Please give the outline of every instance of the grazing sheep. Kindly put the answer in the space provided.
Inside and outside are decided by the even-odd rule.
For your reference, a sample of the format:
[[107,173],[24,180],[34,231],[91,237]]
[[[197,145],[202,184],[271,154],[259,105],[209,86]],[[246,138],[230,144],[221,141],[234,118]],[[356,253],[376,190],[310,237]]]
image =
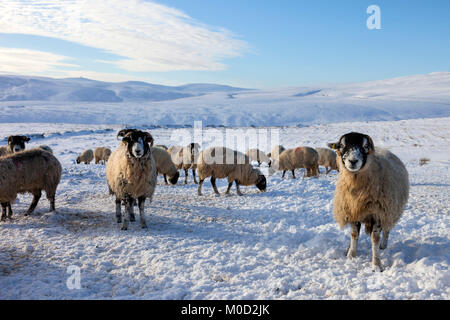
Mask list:
[[[347,255],[348,259],[356,256],[357,244],[361,223],[365,224],[366,233],[371,234],[372,250],[372,265],[374,269],[383,270],[378,249],[386,248],[390,230],[394,227],[401,216],[408,199],[409,191],[409,179],[407,170],[401,160],[388,150],[375,148],[372,140],[368,135],[351,132],[341,137],[337,143],[328,145],[337,150],[337,162],[340,169],[334,197],[334,216],[341,229],[350,223],[351,229],[351,240]],[[383,233],[383,240],[378,248],[381,230]]]
[[123,220],[122,230],[127,230],[129,221],[134,221],[133,207],[136,198],[138,200],[141,228],[147,228],[144,213],[144,206],[146,198],[151,200],[157,184],[157,172],[155,162],[150,145],[153,139],[149,133],[138,130],[133,130],[123,135],[122,143],[111,155],[106,166],[106,176],[109,189],[111,194],[115,195],[116,213],[117,223],[121,223],[122,219],[121,210],[121,202],[125,202],[126,214]]
[[151,150],[154,158],[157,171],[159,174],[163,174],[165,183],[168,184],[167,177],[169,175],[169,180],[171,184],[176,184],[179,177],[179,173],[177,169],[173,163],[170,155],[167,151],[161,148],[157,147],[152,147]]
[[52,154],[53,154],[53,150],[51,149],[52,148],[46,145],[41,145],[37,148],[39,148],[43,150]]
[[283,179],[287,170],[291,170],[294,180],[295,178],[295,169],[302,168],[306,168],[304,175],[309,177],[318,175],[318,155],[317,151],[312,148],[308,147],[300,147],[293,149],[289,149],[282,152],[277,163],[278,167],[278,170],[283,170],[282,177]]
[[188,170],[191,169],[192,171],[194,182],[196,184],[198,183],[196,179],[196,171],[198,155],[199,155],[200,145],[197,143],[191,143],[185,147],[177,146],[173,146],[168,149],[168,151],[171,156],[172,160],[175,165],[177,169],[183,169],[185,172],[185,179],[184,183],[187,184],[188,174]]
[[27,137],[22,135],[12,135],[14,136],[9,136],[7,142],[7,146],[0,147],[0,157],[3,156],[11,154],[25,150],[25,142],[29,142],[30,138]]
[[6,216],[12,217],[11,203],[15,200],[18,193],[30,193],[34,196],[32,202],[25,215],[31,214],[34,210],[41,196],[43,189],[46,193],[47,198],[50,202],[50,211],[55,211],[55,193],[60,180],[62,169],[60,162],[50,153],[38,148],[16,153],[0,158],[0,193],[0,202],[2,206],[2,220],[5,220]]
[[319,157],[318,160],[318,165],[324,166],[326,170],[326,174],[333,170],[338,170],[336,160],[336,154],[333,150],[326,148],[318,148],[314,149],[317,151]]
[[105,147],[98,147],[96,148],[95,148],[93,153],[94,155],[95,164],[98,164],[103,162],[103,164],[106,164],[111,154],[111,150],[109,148]]
[[262,162],[263,162],[267,163],[270,168],[271,164],[271,161],[269,157],[266,154],[261,151],[257,149],[249,149],[246,154],[252,162],[253,161],[257,161],[258,163],[258,167],[260,166]]
[[76,162],[78,164],[82,162],[83,162],[87,165],[88,164],[93,160],[94,156],[93,151],[90,149],[88,149],[83,152],[77,157]]
[[205,150],[200,153],[197,164],[197,168],[200,180],[198,188],[198,196],[202,195],[201,188],[206,177],[211,177],[211,184],[216,195],[219,195],[215,182],[216,179],[228,178],[228,187],[226,193],[228,196],[232,185],[235,181],[237,193],[240,197],[242,194],[239,188],[240,185],[255,185],[259,190],[264,191],[266,190],[266,178],[258,169],[253,168],[248,157],[242,153],[223,147],[213,147]]

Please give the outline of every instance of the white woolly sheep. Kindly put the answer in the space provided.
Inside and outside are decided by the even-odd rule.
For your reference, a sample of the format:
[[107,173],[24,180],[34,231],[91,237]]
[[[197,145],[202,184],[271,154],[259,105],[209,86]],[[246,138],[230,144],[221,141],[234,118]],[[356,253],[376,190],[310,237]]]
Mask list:
[[211,184],[216,195],[219,195],[215,182],[216,179],[228,178],[228,187],[226,193],[228,196],[232,185],[235,181],[237,193],[240,197],[242,194],[239,188],[240,185],[248,186],[251,185],[255,185],[259,190],[264,191],[266,190],[266,178],[258,169],[253,168],[248,157],[242,153],[223,147],[213,147],[205,150],[200,153],[197,164],[197,168],[200,181],[198,187],[198,196],[202,195],[201,189],[204,181],[207,177],[211,177]]
[[254,148],[255,149],[249,149],[246,154],[249,158],[252,161],[256,161],[258,164],[258,168],[263,162],[268,164],[269,168],[271,165],[271,159],[264,153],[258,149]]
[[326,174],[333,170],[338,170],[336,160],[336,154],[333,150],[326,148],[321,148],[319,147],[315,149],[317,152],[319,157],[318,158],[318,165],[321,166],[325,167],[326,171]]
[[159,147],[152,147],[151,150],[154,158],[157,171],[159,174],[163,174],[165,183],[168,184],[167,177],[169,175],[169,180],[171,184],[176,184],[179,177],[179,173],[177,169],[173,163],[170,155],[167,151]]
[[318,175],[318,155],[317,151],[312,148],[308,147],[299,147],[297,148],[289,149],[282,152],[280,156],[278,161],[274,160],[275,166],[278,166],[278,170],[283,170],[282,177],[283,179],[287,170],[291,170],[294,180],[295,178],[295,169],[301,168],[305,168],[304,178],[306,176],[310,177]]
[[53,154],[53,150],[47,145],[41,145],[37,148],[39,148],[43,150],[52,154]]
[[105,147],[99,147],[95,148],[93,153],[94,157],[95,164],[97,164],[101,163],[106,164],[111,154],[111,150],[109,148]]
[[198,155],[199,155],[200,145],[197,143],[191,143],[185,147],[177,146],[173,146],[168,149],[168,151],[171,156],[172,160],[175,165],[177,169],[181,169],[185,171],[185,179],[184,183],[187,184],[188,174],[190,168],[192,171],[194,182],[196,184],[198,183],[196,179],[196,171]]
[[12,135],[14,136],[9,136],[7,140],[7,146],[4,146],[0,147],[0,157],[3,156],[11,154],[25,150],[25,143],[30,141],[30,138],[27,137],[22,135]]
[[41,196],[43,189],[46,193],[46,197],[50,202],[50,211],[55,211],[55,193],[60,180],[62,169],[60,162],[50,153],[38,148],[16,153],[0,158],[0,193],[0,202],[2,206],[2,220],[5,220],[7,215],[10,219],[12,215],[11,204],[16,198],[18,193],[30,193],[34,196],[32,202],[25,215],[31,214],[34,210]]
[[125,202],[126,214],[123,220],[122,230],[127,230],[129,221],[135,221],[133,207],[136,199],[138,200],[141,228],[147,228],[144,212],[144,206],[146,198],[152,199],[157,183],[157,172],[154,158],[150,146],[153,140],[152,136],[149,133],[137,130],[132,130],[124,135],[120,146],[112,153],[106,166],[106,176],[109,189],[111,194],[115,195],[117,224],[122,222],[121,207],[121,202]]
[[[357,245],[361,223],[365,224],[366,233],[371,234],[372,250],[372,265],[374,270],[378,269],[382,272],[382,266],[379,254],[379,249],[386,249],[389,233],[401,216],[408,199],[409,191],[409,183],[408,172],[400,159],[388,150],[375,148],[372,140],[368,135],[351,132],[341,137],[337,143],[328,145],[337,150],[337,161],[339,169],[339,174],[334,197],[334,216],[341,229],[350,223],[351,229],[351,240],[347,255],[348,259],[356,256]],[[383,233],[383,238],[378,248],[381,230]]]
[[82,162],[83,162],[87,165],[88,164],[93,160],[94,156],[93,151],[90,149],[88,149],[84,151],[77,157],[76,162],[78,164]]

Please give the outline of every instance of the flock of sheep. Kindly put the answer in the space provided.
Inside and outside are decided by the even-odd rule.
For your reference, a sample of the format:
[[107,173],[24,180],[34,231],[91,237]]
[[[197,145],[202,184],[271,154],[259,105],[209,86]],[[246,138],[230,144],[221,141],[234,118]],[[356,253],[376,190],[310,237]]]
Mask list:
[[[389,232],[401,216],[407,201],[409,192],[409,182],[408,173],[402,161],[389,151],[375,147],[371,138],[366,135],[353,132],[342,136],[339,141],[328,145],[332,149],[322,148],[299,147],[287,150],[281,146],[275,146],[268,155],[257,149],[250,149],[246,154],[223,147],[213,147],[200,151],[200,145],[192,143],[185,147],[175,146],[168,148],[162,145],[153,146],[154,140],[150,133],[135,129],[122,129],[116,136],[122,140],[120,146],[114,151],[104,147],[86,150],[76,158],[76,162],[88,164],[94,159],[96,163],[106,164],[106,178],[110,193],[115,196],[117,223],[122,223],[122,229],[126,230],[130,221],[135,221],[134,206],[138,205],[141,227],[146,228],[144,205],[147,198],[151,201],[157,184],[157,175],[162,174],[166,183],[177,184],[180,169],[185,171],[185,184],[187,183],[189,168],[192,171],[194,182],[198,184],[198,195],[202,196],[202,186],[205,179],[209,177],[215,194],[219,195],[216,185],[216,179],[228,178],[227,195],[235,182],[237,194],[242,195],[239,185],[254,185],[261,191],[266,191],[267,185],[266,178],[259,169],[252,166],[252,161],[258,162],[258,168],[263,161],[271,167],[282,171],[282,178],[289,169],[295,179],[295,169],[304,168],[306,177],[319,176],[319,165],[324,166],[327,174],[332,170],[340,171],[334,196],[334,218],[343,229],[349,223],[351,227],[351,240],[347,255],[348,259],[355,257],[361,224],[365,224],[366,232],[371,235],[372,247],[372,265],[374,269],[382,270],[378,249],[386,249]],[[55,211],[55,193],[61,177],[62,166],[47,145],[25,151],[25,143],[30,139],[24,136],[9,136],[8,145],[0,148],[0,201],[2,208],[2,221],[12,216],[11,205],[19,193],[32,193],[33,200],[25,215],[32,214],[44,190],[50,203],[50,210]],[[126,208],[122,218],[122,206]],[[196,170],[200,179],[197,183]],[[380,244],[381,232],[383,238]]]

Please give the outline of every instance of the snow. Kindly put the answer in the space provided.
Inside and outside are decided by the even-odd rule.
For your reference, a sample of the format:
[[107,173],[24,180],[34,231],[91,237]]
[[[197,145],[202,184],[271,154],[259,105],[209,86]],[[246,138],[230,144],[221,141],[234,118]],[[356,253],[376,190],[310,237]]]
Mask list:
[[[137,82],[113,84],[83,79],[66,79],[56,83],[54,79],[34,79],[33,82],[27,78],[0,79],[0,122],[39,122],[43,123],[64,122],[88,124],[106,124],[161,125],[193,126],[194,121],[202,121],[204,125],[244,126],[302,126],[316,124],[362,121],[380,121],[445,117],[450,117],[450,72],[439,72],[423,75],[412,76],[369,82],[267,90],[246,90],[226,86],[197,84],[175,87],[159,86]],[[50,92],[52,98],[45,98]]]
[[[380,253],[385,272],[372,272],[370,239],[363,233],[360,238],[357,257],[347,261],[345,254],[350,238],[349,229],[340,230],[332,215],[332,200],[337,177],[335,172],[315,178],[282,179],[280,172],[268,176],[268,191],[260,194],[255,187],[242,187],[243,197],[236,196],[234,185],[231,196],[223,196],[227,184],[224,179],[217,182],[221,197],[215,197],[208,179],[203,186],[204,197],[197,197],[197,187],[189,176],[189,185],[183,185],[183,172],[177,186],[165,186],[161,177],[152,203],[146,204],[148,230],[141,229],[138,223],[131,223],[128,231],[122,231],[115,222],[113,198],[108,195],[104,165],[75,165],[75,158],[83,149],[101,146],[117,147],[116,132],[122,127],[121,123],[89,124],[89,117],[103,110],[77,109],[70,103],[66,107],[87,124],[54,123],[43,111],[41,123],[0,123],[0,139],[16,132],[32,136],[27,148],[48,144],[63,165],[63,173],[56,197],[57,212],[48,213],[48,201],[43,197],[33,215],[25,217],[24,213],[32,198],[28,195],[20,196],[13,206],[14,220],[0,223],[0,296],[5,299],[306,299],[450,299],[450,241],[449,237],[450,179],[450,117],[427,119],[326,123],[300,127],[264,128],[279,131],[280,143],[287,147],[306,145],[317,147],[336,140],[343,134],[353,130],[370,134],[376,146],[389,148],[403,160],[410,174],[410,198],[403,216],[391,233],[387,249]],[[158,144],[174,145],[179,132],[193,134],[193,129],[161,128],[149,129]],[[205,148],[214,143],[210,136],[231,128],[205,129],[203,140]],[[80,270],[80,289],[68,289],[74,266]],[[435,101],[448,103],[448,95],[436,94]],[[32,113],[28,119],[38,120],[39,111],[27,110]],[[50,110],[54,105],[37,104],[43,110]],[[431,160],[421,167],[419,160],[425,157]],[[66,121],[72,117],[70,113],[65,116]],[[321,94],[323,90],[309,96]]]

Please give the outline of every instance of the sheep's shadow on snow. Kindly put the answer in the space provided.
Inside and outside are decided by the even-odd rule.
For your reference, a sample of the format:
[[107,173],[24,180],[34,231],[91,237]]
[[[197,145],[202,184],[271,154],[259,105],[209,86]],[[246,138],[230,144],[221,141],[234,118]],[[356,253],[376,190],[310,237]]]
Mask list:
[[425,239],[426,242],[419,240],[411,240],[399,241],[393,242],[391,246],[387,248],[393,257],[396,253],[400,254],[399,258],[403,260],[404,263],[409,264],[416,262],[424,258],[430,258],[438,260],[444,260],[448,261],[449,257],[448,258],[449,239],[442,237],[436,236]]

